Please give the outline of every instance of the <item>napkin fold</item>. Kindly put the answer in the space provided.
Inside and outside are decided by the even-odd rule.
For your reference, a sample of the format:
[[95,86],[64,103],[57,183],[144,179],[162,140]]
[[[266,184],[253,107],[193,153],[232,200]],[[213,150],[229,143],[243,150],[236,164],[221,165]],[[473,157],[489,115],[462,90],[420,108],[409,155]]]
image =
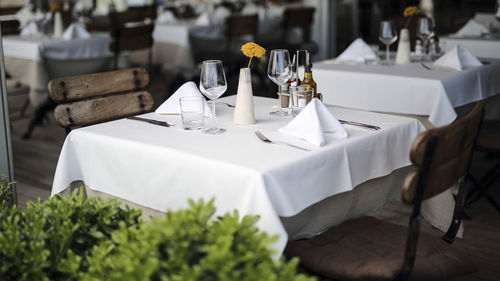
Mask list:
[[320,147],[326,143],[325,133],[328,133],[335,138],[345,138],[349,135],[346,130],[321,101],[315,98],[289,123],[285,126],[279,129],[280,132],[297,137],[306,141],[313,145]]
[[460,45],[457,45],[452,49],[447,52],[441,57],[432,64],[438,67],[452,68],[459,71],[483,65],[474,55],[470,53],[470,51]]
[[356,62],[363,63],[367,60],[376,60],[376,55],[373,51],[371,47],[361,38],[357,38],[349,45],[347,49],[338,56],[335,60],[342,62]]
[[456,32],[455,36],[480,36],[485,34],[489,34],[490,32],[488,28],[474,19],[470,19],[460,30]]
[[172,23],[177,23],[177,19],[174,15],[172,11],[168,10],[164,10],[157,18],[156,21],[159,23],[165,23],[163,24]]
[[[182,97],[191,96],[199,96],[203,97],[202,93],[199,90],[197,86],[194,82],[190,81],[184,84],[170,97],[155,110],[155,114],[181,114],[179,99]],[[205,116],[212,116],[212,110],[204,98],[203,99]]]
[[64,40],[79,39],[85,39],[90,38],[90,35],[80,24],[76,23],[72,23],[64,32],[62,36]]
[[20,36],[34,36],[40,34],[37,24],[33,21],[28,22],[26,25],[21,31]]
[[215,23],[222,24],[225,22],[226,17],[230,16],[231,15],[231,11],[230,11],[226,8],[222,6],[219,6],[213,11],[212,16],[215,22]]
[[21,9],[17,11],[15,15],[19,22],[21,27],[25,27],[30,21],[36,20],[36,16],[32,11],[32,5],[30,4],[25,4]]
[[195,21],[194,24],[200,26],[207,26],[211,23],[209,14],[205,12],[206,13],[202,13]]

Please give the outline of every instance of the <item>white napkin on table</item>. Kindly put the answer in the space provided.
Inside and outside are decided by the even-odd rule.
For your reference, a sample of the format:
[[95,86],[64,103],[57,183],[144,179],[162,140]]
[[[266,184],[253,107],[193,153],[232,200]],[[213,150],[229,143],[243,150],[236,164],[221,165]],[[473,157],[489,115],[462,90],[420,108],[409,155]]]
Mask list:
[[209,14],[205,12],[206,13],[202,13],[195,21],[194,24],[200,26],[207,26],[211,23]]
[[21,9],[17,11],[15,15],[19,22],[21,27],[25,27],[30,21],[36,20],[36,16],[31,10],[33,5],[29,4],[24,5]]
[[460,45],[454,46],[454,48],[447,52],[441,57],[432,64],[439,67],[451,68],[459,71],[483,65],[480,61],[465,48]]
[[62,36],[64,40],[79,39],[85,39],[90,38],[90,34],[79,24],[77,23],[72,23],[64,32]]
[[[199,96],[204,97],[194,82],[190,81],[184,84],[170,97],[155,110],[156,114],[181,114],[180,108],[180,104],[179,100],[181,97],[192,96]],[[212,116],[212,110],[204,98],[203,97],[204,106],[204,111],[206,116]]]
[[158,16],[156,21],[159,23],[177,23],[177,20],[172,11],[168,10],[165,10]]
[[347,49],[338,56],[335,60],[342,62],[355,62],[364,63],[366,59],[372,60],[376,60],[376,55],[368,44],[366,44],[364,40],[360,38],[358,38],[352,42]]
[[213,18],[216,23],[223,24],[225,21],[226,17],[230,16],[231,15],[231,11],[230,11],[226,8],[222,6],[220,6],[215,9],[212,14]]
[[488,28],[482,24],[473,19],[470,19],[460,30],[456,32],[455,36],[480,36],[484,34],[489,34],[490,32]]
[[349,135],[346,130],[321,101],[315,98],[288,124],[286,126],[279,129],[280,132],[291,135],[304,140],[318,147],[326,144],[325,133],[330,133],[335,138],[345,138]]
[[21,31],[20,36],[34,36],[40,34],[37,25],[34,21],[30,21]]

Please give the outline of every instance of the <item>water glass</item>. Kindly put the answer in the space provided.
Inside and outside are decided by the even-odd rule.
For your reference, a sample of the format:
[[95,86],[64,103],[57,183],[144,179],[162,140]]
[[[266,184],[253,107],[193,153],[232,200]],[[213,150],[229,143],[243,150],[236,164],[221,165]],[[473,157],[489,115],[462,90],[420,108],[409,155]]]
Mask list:
[[184,130],[199,130],[203,128],[204,122],[204,105],[202,97],[192,96],[182,97],[179,99],[181,111],[182,125]]
[[429,40],[432,34],[433,26],[431,19],[423,17],[418,19],[417,25],[417,29],[416,33],[417,37],[421,39],[423,43],[422,50],[423,48],[423,54],[422,59],[425,60],[429,61],[430,59],[428,55],[429,53]]
[[312,99],[314,90],[310,88],[308,89],[307,87],[303,86],[291,86],[290,88],[289,86],[289,91],[291,99],[291,108],[292,116],[294,117],[298,115],[302,110]]
[[385,63],[386,65],[390,65],[390,51],[389,46],[394,43],[397,39],[398,37],[396,33],[396,29],[393,21],[382,21],[380,24],[379,36],[379,40],[384,44],[386,45],[386,58]]

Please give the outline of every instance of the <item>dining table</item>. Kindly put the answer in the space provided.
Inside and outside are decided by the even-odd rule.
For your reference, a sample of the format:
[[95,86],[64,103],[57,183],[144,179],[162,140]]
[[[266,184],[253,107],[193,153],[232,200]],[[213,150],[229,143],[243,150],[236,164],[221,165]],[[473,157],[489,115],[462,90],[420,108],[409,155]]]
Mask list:
[[[167,127],[125,118],[72,130],[66,138],[59,157],[52,188],[52,196],[65,191],[76,182],[83,182],[89,196],[116,198],[130,206],[143,209],[146,215],[160,215],[169,210],[176,210],[188,207],[188,199],[215,200],[216,216],[237,210],[240,215],[258,215],[257,228],[271,235],[279,235],[273,246],[277,253],[281,253],[289,239],[309,238],[347,219],[364,215],[376,215],[389,200],[398,199],[402,182],[411,169],[409,153],[413,140],[426,129],[418,119],[333,106],[328,106],[328,110],[337,118],[379,126],[379,131],[357,126],[344,125],[348,133],[348,138],[336,138],[325,132],[326,144],[320,147],[313,146],[303,140],[277,131],[292,120],[293,116],[281,117],[269,115],[277,100],[263,97],[254,97],[256,123],[252,125],[233,125],[233,115],[236,96],[229,96],[220,99],[216,106],[218,126],[226,129],[226,133],[215,135],[182,129],[181,115],[147,113],[139,117],[170,122],[171,126]],[[444,231],[450,226],[454,202],[451,190],[425,202],[422,207],[422,214],[431,224]],[[289,146],[263,142],[254,133],[258,130],[272,141],[282,141],[311,150],[306,151]],[[205,118],[206,123],[212,122],[211,118]]]
[[500,60],[482,60],[483,65],[461,71],[436,66],[431,62],[414,62],[407,64],[392,65],[370,64],[354,64],[342,63],[335,60],[326,60],[314,64],[313,71],[314,78],[318,85],[318,91],[322,93],[325,104],[333,105],[363,110],[409,115],[420,119],[427,128],[442,126],[449,124],[459,117],[465,115],[463,108],[468,108],[479,100],[488,100],[486,116],[492,119],[500,119]]
[[489,34],[491,35],[479,36],[465,36],[449,35],[441,37],[440,40],[444,42],[445,50],[450,50],[456,46],[460,45],[464,47],[468,50],[474,55],[479,58],[486,59],[500,59],[500,33]]
[[109,44],[111,39],[108,33],[97,32],[99,33],[91,33],[90,38],[76,38],[68,40],[61,38],[56,38],[51,35],[42,34],[26,36],[16,35],[3,36],[3,46],[6,71],[15,79],[30,86],[30,90],[29,99],[32,106],[37,107],[43,104],[47,100],[48,94],[48,82],[51,78],[44,63],[44,57],[60,60],[90,60],[98,58],[111,58],[112,54],[109,49]]

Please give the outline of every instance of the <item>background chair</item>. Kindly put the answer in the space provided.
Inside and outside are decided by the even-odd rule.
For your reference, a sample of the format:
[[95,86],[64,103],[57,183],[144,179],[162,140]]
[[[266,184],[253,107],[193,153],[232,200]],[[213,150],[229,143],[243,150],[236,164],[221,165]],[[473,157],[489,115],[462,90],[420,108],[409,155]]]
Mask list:
[[[298,50],[304,49],[309,51],[312,56],[317,53],[319,48],[316,42],[313,41],[311,31],[314,20],[315,8],[311,7],[299,7],[297,8],[288,8],[284,11],[282,25],[283,31],[281,41],[285,44],[284,48],[288,49],[292,55]],[[301,37],[298,42],[292,40],[292,33],[295,30],[300,30]]]
[[54,79],[49,82],[49,91],[51,99],[58,104],[54,111],[55,118],[59,125],[65,128],[69,132],[71,128],[99,123],[147,112],[151,110],[153,106],[153,100],[149,92],[142,89],[149,84],[149,74],[144,68],[131,68],[128,69],[70,77],[65,77]]
[[500,120],[484,120],[479,133],[477,143],[475,147],[476,151],[486,153],[488,158],[492,160],[493,164],[484,174],[479,180],[471,176],[471,180],[474,184],[474,189],[469,193],[467,205],[474,203],[480,198],[483,197],[500,213],[500,205],[492,196],[488,194],[487,190],[492,187],[500,178]]
[[420,223],[420,209],[422,201],[443,192],[458,181],[459,187],[456,204],[450,228],[443,238],[448,244],[452,242],[460,226],[467,189],[466,176],[469,168],[472,153],[484,110],[484,102],[479,102],[468,116],[448,126],[431,129],[419,135],[413,143],[410,153],[410,158],[416,170],[408,175],[402,187],[402,199],[405,204],[413,204],[413,211],[410,218],[408,229],[370,217],[363,217],[347,221],[311,239],[289,242],[284,253],[289,257],[299,257],[303,266],[314,273],[337,280],[421,280],[443,280],[473,271],[471,264],[457,251],[436,237],[423,233],[419,233]]
[[153,19],[149,17],[145,17],[139,13],[135,13],[134,11],[128,11],[124,12],[113,12],[109,14],[110,24],[111,24],[110,33],[112,40],[110,44],[110,49],[114,54],[114,68],[118,70],[118,61],[120,53],[127,51],[133,51],[147,49],[148,51],[148,69],[151,70],[152,64],[152,53],[153,39],[152,35],[154,28],[154,23]]

